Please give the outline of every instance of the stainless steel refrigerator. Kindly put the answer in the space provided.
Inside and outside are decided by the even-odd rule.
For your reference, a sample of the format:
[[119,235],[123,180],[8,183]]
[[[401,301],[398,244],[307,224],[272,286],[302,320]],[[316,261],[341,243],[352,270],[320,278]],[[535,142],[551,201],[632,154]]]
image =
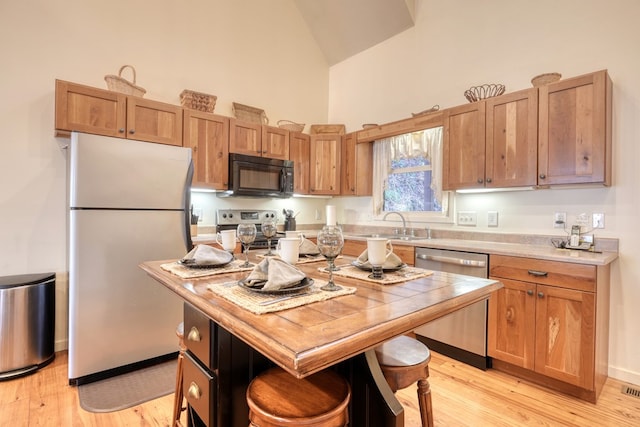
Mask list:
[[73,132],[68,146],[69,214],[69,329],[68,374],[70,384],[83,384],[161,360],[178,351],[175,331],[182,318],[181,300],[137,267],[143,261],[181,258],[192,246],[189,228],[190,185],[192,176],[191,149]]

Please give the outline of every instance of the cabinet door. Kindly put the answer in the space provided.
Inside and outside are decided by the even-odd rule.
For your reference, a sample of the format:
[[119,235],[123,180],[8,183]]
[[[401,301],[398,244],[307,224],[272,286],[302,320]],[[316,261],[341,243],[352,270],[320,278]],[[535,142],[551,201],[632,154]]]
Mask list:
[[226,117],[185,109],[184,114],[184,126],[183,145],[192,149],[194,169],[193,183],[194,187],[222,190],[228,189],[229,119]]
[[289,131],[281,128],[263,125],[262,128],[262,156],[264,157],[285,160],[289,160],[290,140]]
[[63,131],[77,131],[115,137],[125,137],[126,111],[126,95],[59,80],[56,80],[55,129]]
[[560,81],[540,88],[539,95],[539,120],[538,185],[589,183],[600,183],[609,186],[611,174],[611,101],[612,83],[605,70],[587,75]]
[[581,291],[538,285],[536,297],[537,302],[536,313],[536,343],[535,370],[542,374],[593,391],[594,383],[595,334],[595,294]]
[[263,156],[262,141],[262,125],[260,124],[245,122],[230,118],[230,120],[229,152],[234,153],[256,156]]
[[537,182],[537,137],[538,93],[537,89],[534,88],[502,96],[486,99],[486,150],[485,177],[486,187],[501,188],[505,187],[534,186]]
[[373,147],[372,143],[357,143],[356,133],[351,133],[344,136],[342,144],[341,157],[342,164],[341,169],[341,195],[364,196],[371,196],[372,192],[373,151]]
[[443,162],[443,190],[453,190],[465,188],[484,188],[485,172],[485,101],[479,101],[444,111]]
[[340,193],[341,142],[343,136],[334,134],[310,135],[310,194],[337,195]]
[[536,302],[535,294],[536,285],[531,283],[498,278],[505,286],[491,295],[489,301],[488,324],[488,353],[491,357],[528,369],[534,370],[535,344],[535,327],[534,329]]
[[182,108],[177,106],[130,96],[127,99],[127,138],[136,140],[159,143],[178,146],[182,146],[182,140],[183,130],[182,126],[183,114]]
[[310,145],[310,136],[300,132],[290,132],[289,147],[289,159],[294,162],[294,193],[301,194],[309,194],[309,185]]

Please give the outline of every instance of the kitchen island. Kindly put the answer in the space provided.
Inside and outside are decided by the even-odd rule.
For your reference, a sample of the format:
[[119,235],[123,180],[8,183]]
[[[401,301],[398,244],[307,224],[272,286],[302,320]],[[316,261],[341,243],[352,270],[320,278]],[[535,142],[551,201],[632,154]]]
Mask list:
[[[373,282],[335,276],[336,283],[355,288],[355,293],[272,313],[256,314],[212,292],[210,286],[224,286],[246,277],[247,272],[230,273],[194,279],[183,279],[162,269],[161,265],[171,261],[152,261],[141,264],[142,269],[185,301],[185,313],[197,311],[207,318],[215,331],[211,345],[212,361],[228,360],[223,365],[210,367],[216,385],[207,405],[206,424],[220,426],[246,426],[247,415],[243,392],[251,379],[270,364],[278,365],[296,377],[301,378],[327,368],[336,369],[347,377],[352,386],[351,426],[404,426],[402,407],[385,382],[372,349],[388,339],[410,332],[417,327],[468,305],[488,298],[492,292],[503,287],[499,281],[438,272],[427,276],[391,285],[381,285]],[[327,280],[327,273],[322,271],[326,263],[317,262],[298,265],[310,279]],[[348,264],[353,259],[346,257],[338,259],[338,265]],[[185,317],[185,339],[189,332]],[[219,354],[232,350],[234,355]]]

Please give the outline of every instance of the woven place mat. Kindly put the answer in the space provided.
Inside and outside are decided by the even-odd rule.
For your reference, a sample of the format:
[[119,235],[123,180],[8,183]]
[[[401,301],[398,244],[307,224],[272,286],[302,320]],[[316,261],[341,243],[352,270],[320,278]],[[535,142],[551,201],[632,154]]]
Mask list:
[[164,270],[183,278],[188,279],[235,272],[253,270],[254,266],[253,264],[248,267],[240,267],[246,261],[238,259],[236,259],[221,267],[209,268],[192,268],[181,265],[177,261],[172,263],[162,264],[160,267]]
[[[304,296],[298,296],[298,294],[285,294],[281,295],[273,294],[261,294],[248,290],[236,285],[236,282],[229,282],[225,283],[208,285],[207,288],[214,293],[256,314],[262,314],[275,312],[330,299],[341,296],[352,294],[356,292],[356,287],[339,286],[342,288],[336,291],[324,291],[319,289],[326,284],[326,281],[314,279],[314,284],[307,289]],[[277,302],[267,305],[259,305],[263,303],[293,295],[297,295],[293,298]]]
[[[394,271],[385,272],[382,279],[375,279],[367,277],[371,274],[371,271],[361,269],[350,264],[349,266],[341,266],[339,270],[334,271],[332,275],[357,279],[385,285],[390,284],[394,284],[416,279],[421,277],[425,277],[433,274],[433,271],[408,266],[398,270]],[[327,274],[329,274],[325,267],[321,267],[317,270]]]
[[[310,255],[306,256],[304,255],[300,256],[296,264],[302,264],[315,262],[320,261],[325,261],[326,259],[323,255],[319,254],[315,255]],[[263,258],[267,256],[263,254],[262,254],[260,254],[256,255],[260,258]],[[280,258],[279,255],[275,255],[272,257],[276,258]]]

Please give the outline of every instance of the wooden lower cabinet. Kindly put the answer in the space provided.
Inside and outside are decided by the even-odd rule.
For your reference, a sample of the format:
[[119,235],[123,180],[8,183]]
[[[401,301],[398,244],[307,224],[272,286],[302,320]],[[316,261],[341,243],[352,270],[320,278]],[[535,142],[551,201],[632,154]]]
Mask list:
[[505,287],[490,296],[488,323],[488,353],[493,359],[493,367],[595,403],[607,377],[608,361],[609,267],[496,255],[491,255],[490,260],[490,277],[501,281]]
[[[360,256],[365,249],[367,249],[367,242],[360,240],[353,240],[345,239],[345,241],[342,252],[343,255],[352,256],[356,257]],[[415,264],[415,251],[413,246],[407,245],[399,245],[393,244],[393,252],[406,264],[412,266]]]

